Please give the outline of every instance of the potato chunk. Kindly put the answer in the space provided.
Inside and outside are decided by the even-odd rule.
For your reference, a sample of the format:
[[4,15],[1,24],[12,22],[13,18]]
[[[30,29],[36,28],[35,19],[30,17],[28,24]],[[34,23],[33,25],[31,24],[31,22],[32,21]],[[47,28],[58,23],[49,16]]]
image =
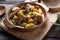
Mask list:
[[13,6],[12,11],[15,11],[19,9],[19,7],[14,7]]
[[23,16],[23,12],[20,10],[17,14],[19,17],[22,16]]
[[29,23],[33,23],[35,21],[33,19],[29,19],[28,22]]
[[33,23],[28,23],[30,24],[26,24],[25,28],[29,29],[30,28],[34,27],[36,25]]

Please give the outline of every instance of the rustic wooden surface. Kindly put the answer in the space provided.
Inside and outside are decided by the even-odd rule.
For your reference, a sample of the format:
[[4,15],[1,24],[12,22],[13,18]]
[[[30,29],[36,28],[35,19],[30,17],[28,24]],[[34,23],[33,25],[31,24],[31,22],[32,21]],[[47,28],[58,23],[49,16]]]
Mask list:
[[52,13],[54,14],[51,13],[47,13],[48,15],[47,19],[41,27],[39,27],[32,31],[28,32],[23,32],[19,30],[19,31],[12,30],[8,28],[4,25],[3,26],[3,22],[1,28],[7,32],[23,40],[23,39],[26,40],[42,40],[42,39],[47,33],[53,24],[49,22],[56,22],[57,18],[57,13]]

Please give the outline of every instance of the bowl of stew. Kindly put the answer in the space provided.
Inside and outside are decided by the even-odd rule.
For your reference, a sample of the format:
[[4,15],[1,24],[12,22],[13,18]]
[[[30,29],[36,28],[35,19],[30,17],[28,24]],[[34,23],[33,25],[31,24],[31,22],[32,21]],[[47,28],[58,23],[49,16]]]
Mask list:
[[45,22],[47,14],[46,16],[46,10],[40,5],[36,3],[24,2],[26,3],[21,3],[14,6],[10,9],[6,15],[7,22],[8,22],[7,26],[10,28],[14,28],[25,29],[33,29],[39,27]]

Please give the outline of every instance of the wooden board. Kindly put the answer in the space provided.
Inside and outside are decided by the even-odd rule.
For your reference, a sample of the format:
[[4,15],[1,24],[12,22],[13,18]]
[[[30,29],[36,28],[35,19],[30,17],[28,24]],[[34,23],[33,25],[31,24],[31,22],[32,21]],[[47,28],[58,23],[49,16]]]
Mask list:
[[[53,13],[47,13],[48,15],[47,19],[41,27],[39,27],[32,31],[28,32],[23,32],[19,30],[18,31],[14,30],[12,30],[6,27],[2,21],[1,25],[2,23],[2,26],[0,26],[2,29],[11,34],[14,35],[14,36],[19,38],[23,40],[23,39],[26,40],[42,40],[43,38],[47,33],[52,26],[53,24],[49,22],[56,22],[57,18],[57,13],[51,14]],[[5,21],[4,20],[4,22],[5,22]]]

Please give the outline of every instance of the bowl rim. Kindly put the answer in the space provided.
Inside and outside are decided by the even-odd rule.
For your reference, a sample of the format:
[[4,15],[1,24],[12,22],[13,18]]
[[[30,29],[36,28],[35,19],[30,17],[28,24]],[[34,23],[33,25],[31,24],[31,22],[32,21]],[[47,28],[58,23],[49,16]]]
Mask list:
[[5,13],[6,9],[5,6],[1,5],[0,8],[1,6],[2,11],[0,15],[1,16]]
[[[25,28],[20,26],[16,26],[13,24],[11,22],[8,17],[8,15],[12,8],[21,4],[28,3],[26,4],[31,4],[31,2],[25,2],[17,4],[13,6],[12,6],[6,14],[6,18],[8,22],[12,27],[13,25],[13,28],[25,29]],[[42,23],[38,25],[36,25],[33,27],[29,29],[35,28],[41,25],[45,22],[47,16],[46,12],[47,13],[45,9],[41,6],[42,5],[36,4],[42,7],[40,8],[43,8],[42,10],[44,10],[45,17]],[[32,3],[35,4],[37,3]]]

